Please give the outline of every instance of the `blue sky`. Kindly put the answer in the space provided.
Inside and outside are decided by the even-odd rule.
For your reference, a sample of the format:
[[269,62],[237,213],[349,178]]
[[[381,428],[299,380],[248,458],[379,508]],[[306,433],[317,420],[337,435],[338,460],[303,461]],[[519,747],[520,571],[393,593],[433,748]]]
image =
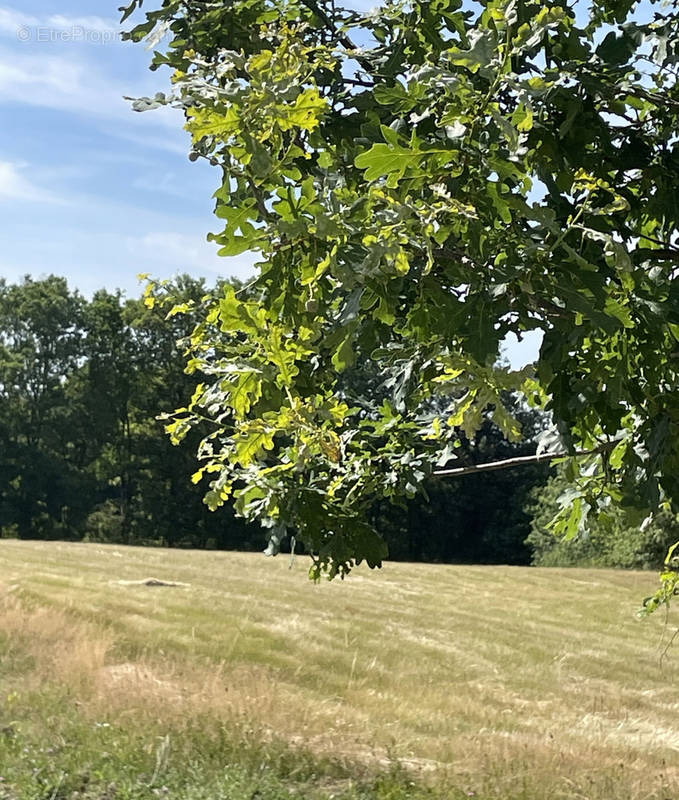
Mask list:
[[[188,162],[189,142],[180,113],[168,109],[140,114],[133,112],[123,96],[141,96],[168,90],[168,71],[149,72],[150,53],[143,46],[119,41],[119,0],[63,0],[57,5],[46,0],[16,0],[12,6],[0,1],[0,206],[3,245],[0,255],[0,275],[13,282],[28,272],[35,277],[51,273],[67,276],[70,284],[88,295],[98,288],[121,288],[129,295],[140,294],[137,274],[144,271],[163,278],[183,271],[212,280],[218,275],[246,278],[253,272],[249,255],[227,260],[216,257],[216,247],[205,239],[220,223],[212,217],[213,197],[220,175],[204,162]],[[510,344],[509,357],[516,364],[535,358],[540,337],[532,335],[522,345]],[[369,8],[375,0],[353,3]]]
[[220,260],[205,235],[220,224],[212,219],[212,197],[219,175],[206,164],[187,161],[189,143],[179,114],[168,110],[139,114],[131,110],[123,95],[140,96],[167,88],[168,72],[149,72],[150,53],[141,46],[119,41],[118,1],[93,3],[82,0],[61,0],[58,15],[54,15],[55,3],[42,0],[21,0],[21,6],[0,3],[0,105],[3,123],[0,129],[0,207],[4,234],[0,262],[0,274],[12,281],[25,274],[61,274],[87,295],[101,286],[139,294],[138,272],[149,272],[164,278],[181,270],[210,278],[220,274],[246,276],[250,273],[249,258]]

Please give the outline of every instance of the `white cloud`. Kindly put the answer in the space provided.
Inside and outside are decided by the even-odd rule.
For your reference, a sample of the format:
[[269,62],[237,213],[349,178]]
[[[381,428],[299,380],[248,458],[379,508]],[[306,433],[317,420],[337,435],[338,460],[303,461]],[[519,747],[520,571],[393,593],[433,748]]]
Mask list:
[[[21,31],[28,31],[24,38],[18,37],[20,41],[28,41],[38,39],[38,31],[53,31],[55,36],[74,34],[71,40],[85,42],[92,39],[87,33],[114,36],[120,32],[121,28],[117,20],[104,18],[97,16],[71,16],[59,14],[39,17],[26,14],[9,6],[0,6],[0,33],[15,36]],[[77,35],[80,31],[84,35]]]
[[49,191],[38,186],[21,173],[25,166],[10,162],[0,161],[0,200],[11,200],[26,201],[34,203],[65,204],[65,200]]
[[[30,52],[25,54],[0,50],[0,100],[9,101],[61,110],[106,116],[133,116],[129,105],[122,96],[131,92],[129,88],[102,74],[94,65],[71,58]],[[162,113],[157,115],[158,119],[165,118]]]
[[[102,73],[95,64],[65,56],[8,51],[0,49],[0,103],[8,102],[66,112],[99,119],[107,123],[106,132],[124,138],[131,138],[147,146],[178,153],[187,153],[189,148],[183,140],[181,111],[165,107],[144,113],[134,112],[123,96],[147,93],[144,89],[136,89]],[[161,136],[148,134],[160,130],[164,131]]]
[[[70,209],[63,225],[57,226],[52,215],[44,215],[45,223],[41,220],[43,235],[35,236],[33,221],[17,222],[13,229],[15,235],[6,242],[6,252],[0,253],[0,276],[11,281],[19,280],[25,273],[37,277],[52,274],[66,276],[70,285],[88,296],[102,287],[112,291],[119,288],[132,297],[141,295],[142,289],[137,277],[141,273],[150,273],[154,278],[164,279],[181,273],[204,278],[210,287],[218,276],[239,278],[247,281],[254,273],[248,255],[226,260],[216,257],[214,246],[204,241],[200,222],[192,221],[196,233],[192,234],[185,220],[176,220],[177,224],[186,226],[180,232],[162,233],[160,228],[151,229],[157,232],[132,234],[118,227],[111,229],[97,225],[97,220],[88,218],[86,225],[80,224]],[[145,215],[144,222],[153,223]]]
[[217,256],[217,246],[197,236],[173,232],[151,232],[140,237],[133,237],[128,240],[128,245],[140,267],[140,271],[149,271],[160,274],[193,270],[207,271],[228,277],[235,277],[245,281],[254,275],[254,254],[245,253],[238,257],[224,258]]
[[[189,136],[183,130],[183,119],[174,118],[171,126],[174,130],[174,136],[170,137],[162,131],[162,135],[149,135],[148,129],[136,133],[123,129],[119,129],[114,132],[116,136],[137,145],[166,151],[187,158],[191,148]],[[149,111],[145,116],[157,114],[159,110]]]
[[187,189],[185,185],[181,182],[177,175],[171,171],[166,171],[161,174],[153,173],[149,171],[134,179],[133,184],[134,188],[140,189],[146,192],[160,193],[171,196],[185,198]]
[[60,29],[67,30],[75,28],[80,28],[91,31],[112,33],[121,31],[121,27],[117,20],[104,18],[96,16],[72,17],[61,15],[53,15],[45,19],[45,25]]
[[8,7],[0,7],[0,32],[8,34],[15,35],[21,28],[34,26],[38,24],[39,20],[35,17],[29,16],[13,9]]

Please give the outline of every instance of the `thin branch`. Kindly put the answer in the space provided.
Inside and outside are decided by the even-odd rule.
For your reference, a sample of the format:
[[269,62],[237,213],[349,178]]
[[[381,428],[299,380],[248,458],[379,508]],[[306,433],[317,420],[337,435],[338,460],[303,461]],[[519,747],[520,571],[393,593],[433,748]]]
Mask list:
[[679,248],[675,245],[671,243],[661,240],[647,234],[640,234],[640,238],[654,243],[659,245],[662,247],[679,253]]
[[342,75],[341,81],[342,83],[354,86],[357,86],[369,88],[374,88],[376,84],[374,82],[357,79],[347,78]]
[[[302,4],[319,17],[323,22],[337,38],[340,43],[349,51],[357,51],[360,49],[347,34],[337,29],[334,22],[322,7],[314,0],[301,0]],[[370,74],[372,71],[372,66],[367,60],[356,54],[353,58]]]
[[679,250],[673,249],[651,249],[639,248],[633,252],[633,255],[642,256],[645,260],[656,261],[679,261]]
[[601,453],[612,449],[619,442],[613,441],[590,450],[575,451],[574,453],[565,452],[536,454],[511,458],[497,461],[449,469],[435,470],[432,474],[437,477],[460,477],[466,475],[499,470],[520,466],[548,463],[557,459],[571,456],[580,457]]
[[267,209],[264,198],[260,189],[256,185],[252,177],[246,171],[246,178],[251,191],[256,201],[257,207],[260,214],[265,221],[271,222],[272,218],[271,212]]
[[659,662],[659,666],[662,667],[664,660],[679,634],[679,628],[677,628],[667,643],[660,655]]
[[304,5],[321,19],[325,24],[337,37],[341,44],[349,50],[354,50],[358,49],[357,47],[348,35],[340,31],[335,27],[335,23],[325,11],[315,0],[301,0],[302,4]]
[[637,86],[633,91],[625,92],[626,96],[631,96],[647,100],[652,103],[658,108],[663,107],[679,107],[679,101],[667,97],[663,97],[659,92],[657,94],[644,90]]

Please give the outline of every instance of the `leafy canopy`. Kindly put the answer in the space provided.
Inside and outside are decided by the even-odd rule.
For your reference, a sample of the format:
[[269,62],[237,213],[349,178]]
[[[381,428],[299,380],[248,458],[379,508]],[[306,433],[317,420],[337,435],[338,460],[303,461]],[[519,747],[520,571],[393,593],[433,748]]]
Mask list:
[[[571,1],[493,0],[465,5],[459,0],[389,0],[367,15],[325,0],[165,0],[128,34],[156,46],[169,34],[169,47],[154,54],[153,66],[172,68],[172,93],[136,101],[137,110],[169,104],[183,109],[193,142],[192,158],[204,157],[221,170],[215,213],[225,226],[211,237],[226,257],[252,250],[258,257],[258,274],[248,291],[204,298],[203,320],[189,341],[189,369],[203,375],[189,406],[179,410],[167,428],[177,442],[196,424],[212,425],[199,450],[201,465],[193,480],[209,480],[208,504],[215,509],[233,495],[241,515],[259,519],[271,532],[270,552],[291,532],[315,555],[313,574],[344,574],[361,559],[376,567],[386,555],[381,538],[363,521],[374,498],[412,495],[437,464],[448,464],[488,414],[510,438],[522,435],[503,399],[509,391],[522,391],[529,402],[552,412],[562,447],[597,451],[566,466],[574,485],[556,528],[576,536],[590,512],[617,501],[648,509],[679,500],[679,289],[677,267],[679,89],[676,84],[679,12],[655,6],[650,21],[636,20],[631,0],[594,0],[584,21]],[[538,364],[518,371],[497,363],[499,346],[508,333],[545,332]],[[358,367],[379,378],[376,391],[357,392],[349,375]],[[149,302],[167,301],[167,288],[149,286]],[[126,19],[143,4],[135,0],[122,9]]]

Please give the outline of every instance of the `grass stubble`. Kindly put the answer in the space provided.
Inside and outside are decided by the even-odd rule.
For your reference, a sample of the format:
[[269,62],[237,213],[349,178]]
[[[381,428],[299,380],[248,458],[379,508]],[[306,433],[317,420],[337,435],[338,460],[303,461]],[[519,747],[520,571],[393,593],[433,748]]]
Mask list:
[[[96,545],[2,541],[0,545],[0,800],[120,800],[163,796],[193,800],[275,800],[293,797],[393,800],[416,797],[491,800],[674,800],[679,797],[679,700],[676,682],[679,644],[660,660],[668,634],[662,616],[639,622],[634,613],[657,579],[652,574],[607,571],[389,564],[380,572],[358,571],[346,581],[313,585],[305,579],[306,562],[248,554],[140,549]],[[187,586],[163,587],[142,585],[150,575]]]

